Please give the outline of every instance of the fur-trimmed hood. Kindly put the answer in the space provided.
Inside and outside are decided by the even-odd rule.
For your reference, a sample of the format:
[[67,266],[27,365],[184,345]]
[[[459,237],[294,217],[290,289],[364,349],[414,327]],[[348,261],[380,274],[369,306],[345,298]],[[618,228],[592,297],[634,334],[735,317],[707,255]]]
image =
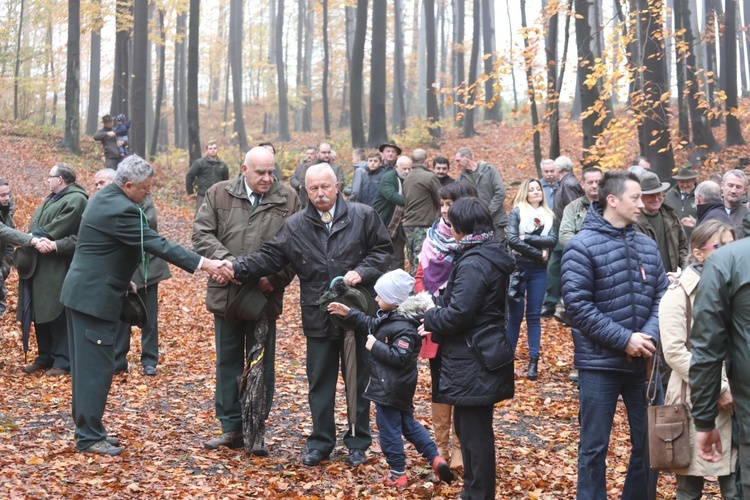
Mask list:
[[410,297],[406,300],[398,307],[397,312],[400,315],[406,318],[420,320],[424,315],[427,309],[435,305],[431,297],[431,295],[427,292],[421,292]]

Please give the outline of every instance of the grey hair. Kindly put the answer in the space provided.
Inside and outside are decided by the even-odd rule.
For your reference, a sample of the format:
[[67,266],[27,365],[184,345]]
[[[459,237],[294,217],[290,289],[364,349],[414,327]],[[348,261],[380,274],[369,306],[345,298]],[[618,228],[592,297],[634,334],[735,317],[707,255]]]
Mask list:
[[415,163],[422,164],[426,161],[427,157],[427,154],[425,150],[420,148],[421,149],[415,149],[412,153],[412,159]]
[[116,172],[114,169],[110,168],[104,168],[96,172],[95,176],[101,174],[106,177],[109,181],[115,181],[116,176]]
[[467,147],[462,147],[457,150],[457,154],[463,157],[469,158],[473,160],[473,153],[471,149]]
[[333,169],[330,164],[326,163],[320,163],[313,165],[308,168],[305,177],[305,184],[307,184],[310,177],[314,175],[318,175],[322,173],[326,173],[330,176],[331,180],[335,183],[337,182],[337,178],[335,173]]
[[696,188],[694,193],[696,197],[700,197],[704,203],[715,202],[720,202],[722,199],[720,186],[714,181],[707,180],[700,183]]
[[633,165],[628,168],[627,171],[635,174],[639,179],[647,172],[646,169],[638,165]]
[[572,161],[569,157],[565,156],[558,156],[554,161],[555,166],[558,171],[566,173],[573,172],[574,165]]
[[542,168],[547,164],[555,164],[555,161],[549,158],[545,159],[543,159],[540,163],[540,167]]
[[747,176],[742,170],[736,169],[732,169],[725,173],[722,178],[722,182],[726,182],[729,175],[733,175],[743,180],[743,183],[746,187],[748,181]]
[[76,175],[75,171],[72,166],[66,163],[57,163],[55,166],[57,175],[61,177],[63,181],[67,184],[72,184],[76,182]]
[[135,184],[140,184],[155,174],[153,167],[144,159],[136,155],[130,155],[120,162],[116,171],[115,182],[121,186],[128,182]]

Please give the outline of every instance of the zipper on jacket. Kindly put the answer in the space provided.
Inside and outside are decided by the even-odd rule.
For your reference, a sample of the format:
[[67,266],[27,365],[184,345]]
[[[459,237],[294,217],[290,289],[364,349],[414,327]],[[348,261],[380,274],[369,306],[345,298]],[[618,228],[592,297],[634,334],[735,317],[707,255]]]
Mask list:
[[[633,332],[637,331],[637,325],[638,321],[637,314],[637,310],[635,302],[635,296],[633,280],[629,277],[630,290],[631,300],[631,305],[634,322]],[[626,231],[622,230],[623,241],[626,247],[627,260],[628,266],[628,271],[631,271],[630,265],[631,261],[630,248],[627,242],[627,236]],[[645,271],[641,265],[638,272],[642,272],[642,278],[645,278]],[[639,260],[637,260],[638,265]]]

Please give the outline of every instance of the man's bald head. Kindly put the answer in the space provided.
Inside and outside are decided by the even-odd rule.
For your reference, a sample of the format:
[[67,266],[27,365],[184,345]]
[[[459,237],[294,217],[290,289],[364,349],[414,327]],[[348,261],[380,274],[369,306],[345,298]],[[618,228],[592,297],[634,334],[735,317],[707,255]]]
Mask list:
[[253,147],[246,155],[244,163],[241,167],[241,172],[245,177],[247,184],[253,192],[253,193],[263,195],[269,192],[275,181],[274,175],[275,163],[275,159],[273,154],[270,150],[263,146]]
[[261,146],[257,146],[249,150],[246,154],[245,159],[243,164],[248,167],[250,167],[261,164],[266,164],[270,161],[272,164],[276,162],[273,154],[270,150],[266,148]]

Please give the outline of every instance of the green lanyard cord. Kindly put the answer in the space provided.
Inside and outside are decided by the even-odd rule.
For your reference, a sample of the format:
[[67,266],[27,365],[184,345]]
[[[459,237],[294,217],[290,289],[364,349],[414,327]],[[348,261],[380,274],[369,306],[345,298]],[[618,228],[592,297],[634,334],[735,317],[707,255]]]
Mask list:
[[146,253],[144,249],[144,224],[148,224],[148,219],[143,211],[139,205],[138,208],[141,216],[140,219],[140,240],[141,260],[143,267],[144,283],[144,287],[147,282],[148,278],[148,269],[150,261],[150,254]]

